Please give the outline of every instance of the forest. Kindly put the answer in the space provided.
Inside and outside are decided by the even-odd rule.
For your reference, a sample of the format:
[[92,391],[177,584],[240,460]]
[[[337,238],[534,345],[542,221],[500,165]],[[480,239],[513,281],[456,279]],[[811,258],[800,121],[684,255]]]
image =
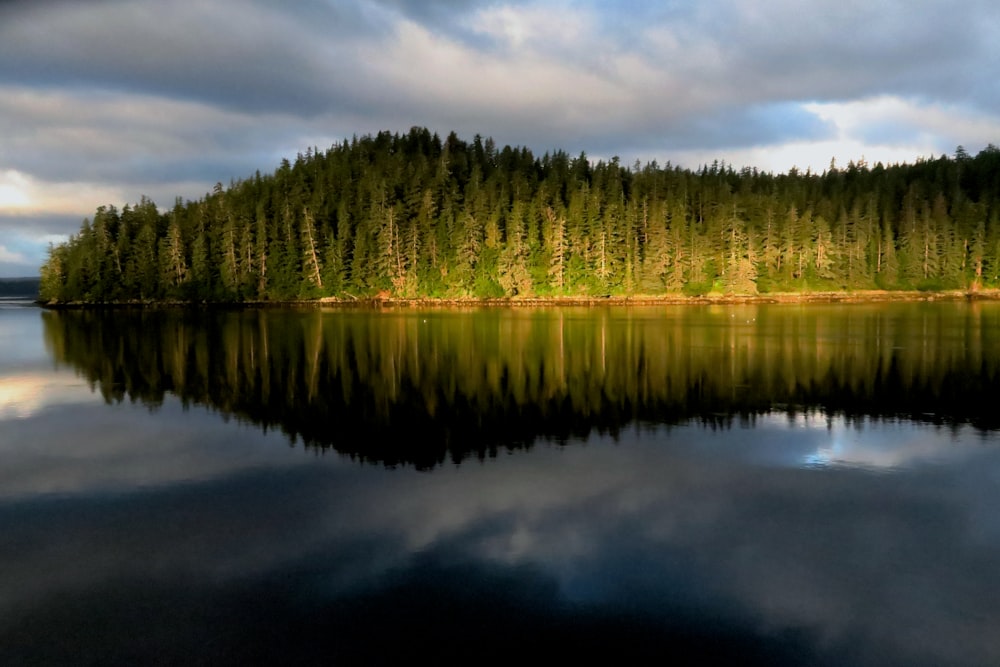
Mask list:
[[1000,149],[991,144],[974,156],[958,146],[954,155],[902,164],[832,163],[821,173],[795,170],[778,174],[716,162],[694,170],[666,164],[596,160],[558,150],[536,156],[526,147],[498,146],[478,134],[470,141],[416,127],[405,133],[382,132],[341,141],[323,152],[313,147],[280,164],[274,172],[218,184],[197,201],[177,199],[166,212],[145,196],[130,206],[100,206],[65,243],[52,246],[41,270],[40,301],[51,304],[183,302],[198,303],[282,302],[326,297],[351,301],[369,298],[428,299],[647,296],[875,290],[981,290],[1000,287]]

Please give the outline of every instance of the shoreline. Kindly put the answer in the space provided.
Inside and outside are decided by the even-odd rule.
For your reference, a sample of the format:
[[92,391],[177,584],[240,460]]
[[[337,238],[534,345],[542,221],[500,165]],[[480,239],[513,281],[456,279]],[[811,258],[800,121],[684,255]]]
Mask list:
[[[974,292],[955,290],[933,292],[869,290],[850,292],[828,292],[776,293],[753,295],[735,295],[713,294],[701,296],[666,295],[649,295],[590,297],[558,296],[552,297],[468,298],[410,299],[389,297],[381,299],[370,299],[366,301],[385,306],[472,306],[476,305],[526,307],[567,306],[599,306],[604,305],[629,306],[664,305],[792,304],[801,303],[859,303],[982,300],[1000,300],[1000,290],[982,290]],[[336,306],[349,305],[356,302],[327,297],[318,300],[319,304]]]
[[863,303],[1000,300],[1000,289],[983,290],[913,291],[870,290],[823,292],[794,292],[742,295],[711,294],[702,296],[659,295],[607,296],[602,297],[574,296],[479,298],[473,297],[420,297],[416,298],[386,297],[353,298],[329,297],[310,299],[275,301],[219,302],[145,301],[94,303],[81,302],[51,303],[35,301],[36,305],[46,309],[156,308],[161,307],[241,309],[246,308],[318,307],[323,308],[374,307],[422,307],[433,308],[456,307],[518,307],[712,305],[814,304],[827,303]]

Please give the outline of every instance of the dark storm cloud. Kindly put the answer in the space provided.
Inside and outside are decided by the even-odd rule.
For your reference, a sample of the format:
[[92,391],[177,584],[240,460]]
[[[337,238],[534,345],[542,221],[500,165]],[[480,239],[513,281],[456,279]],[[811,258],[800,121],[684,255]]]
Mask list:
[[335,108],[350,108],[363,92],[365,80],[357,78],[349,45],[359,37],[376,35],[380,26],[366,17],[361,7],[314,2],[297,4],[295,13],[279,10],[268,4],[163,2],[109,2],[101,3],[46,3],[10,13],[0,30],[0,82],[38,87],[87,86],[202,101],[241,111],[268,111],[291,109],[304,116]]

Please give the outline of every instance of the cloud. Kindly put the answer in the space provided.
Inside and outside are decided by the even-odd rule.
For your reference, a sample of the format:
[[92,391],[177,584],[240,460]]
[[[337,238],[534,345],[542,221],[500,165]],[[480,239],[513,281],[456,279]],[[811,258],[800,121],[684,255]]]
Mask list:
[[[973,79],[984,81],[982,71],[968,66],[972,63],[995,60],[999,52],[994,32],[1000,13],[995,3],[972,1],[956,12],[953,4],[937,0],[873,3],[830,1],[811,3],[807,9],[789,0],[765,3],[744,3],[728,0],[698,4],[701,10],[681,24],[690,41],[708,40],[720,55],[715,67],[701,68],[703,74],[717,73],[719,82],[735,86],[734,93],[747,99],[843,99],[885,92],[905,96],[915,95],[984,102],[996,96],[966,86]],[[970,23],[969,15],[979,19]]]
[[39,268],[46,259],[49,243],[56,244],[64,242],[69,235],[78,231],[83,218],[74,214],[66,215],[55,214],[23,213],[6,214],[0,210],[0,237],[3,241],[0,245],[0,277],[26,277],[38,275]]
[[[9,422],[15,419],[24,419],[29,418],[48,408],[93,399],[89,391],[80,391],[84,384],[81,380],[68,375],[50,371],[36,371],[27,373],[3,374],[3,383],[0,387],[0,422]],[[15,496],[19,490],[13,480],[5,480],[4,492]],[[14,448],[9,441],[0,444],[0,452],[8,456]],[[9,351],[21,358],[24,350],[20,348]],[[24,341],[10,341],[17,345],[24,346]],[[37,488],[32,490],[38,492]]]
[[298,3],[295,12],[275,10],[267,3],[195,3],[176,0],[165,2],[124,2],[48,4],[13,14],[0,31],[0,54],[17,66],[0,68],[0,79],[9,83],[49,86],[85,86],[207,102],[229,110],[270,112],[293,109],[302,114],[316,113],[347,97],[336,98],[330,76],[339,74],[341,85],[350,82],[350,70],[337,64],[349,60],[350,42],[368,30],[356,4],[336,5],[316,2]]
[[12,251],[3,245],[0,245],[0,264],[17,264],[22,265],[27,264],[28,260],[22,253]]
[[[43,83],[76,91],[59,107],[85,113],[77,127],[118,127],[122,115],[151,151],[172,144],[146,166],[134,155],[130,175],[156,177],[154,168],[198,174],[199,164],[172,157],[184,146],[206,147],[192,135],[213,133],[210,147],[226,148],[225,129],[243,138],[248,130],[274,145],[273,131],[290,136],[344,137],[361,132],[425,125],[439,132],[481,133],[507,143],[623,154],[626,149],[664,152],[697,146],[725,150],[816,139],[826,129],[805,104],[838,102],[891,89],[898,96],[952,96],[953,104],[989,102],[991,87],[955,79],[982,76],[962,63],[997,57],[996,43],[942,2],[923,2],[920,14],[901,4],[859,5],[829,2],[814,4],[807,13],[784,2],[750,6],[725,0],[695,6],[628,4],[609,13],[600,3],[539,2],[487,3],[464,1],[413,4],[386,0],[378,3],[303,3],[282,11],[265,4],[110,3],[83,5],[41,4],[41,9],[13,14],[0,48],[19,60],[17,68],[0,68],[0,74],[16,92]],[[96,156],[108,151],[104,139],[63,128],[63,143],[84,146],[97,140]],[[79,94],[82,83],[100,92],[106,103]],[[991,4],[975,5],[986,18],[999,15]],[[25,115],[12,109],[4,115],[21,120]],[[104,114],[111,100],[119,111]]]
[[22,172],[11,170],[0,175],[0,193],[7,194],[0,202],[0,227],[5,221],[20,220],[29,221],[39,213],[54,214],[69,214],[80,210],[81,203],[111,198],[119,198],[124,191],[97,183],[59,181],[52,183],[43,183]]
[[[1000,137],[1000,118],[977,110],[936,102],[924,103],[891,96],[882,95],[874,98],[845,102],[808,105],[818,116],[837,126],[842,137],[851,137],[870,146],[912,146],[915,142],[930,147],[934,152],[951,154],[958,145],[965,145],[968,150],[975,152],[984,148],[983,137]],[[927,158],[934,155],[923,153]]]
[[[414,123],[536,140],[543,137],[596,141],[603,133],[635,128],[653,134],[704,136],[724,146],[727,134],[690,126],[706,113],[733,118],[745,107],[768,109],[816,101],[836,101],[888,91],[901,96],[937,96],[984,105],[997,95],[985,79],[968,63],[995,60],[999,49],[979,20],[974,27],[946,2],[922,2],[919,12],[904,4],[814,3],[807,12],[786,2],[752,5],[727,1],[653,9],[641,2],[609,11],[599,3],[539,2],[503,3],[450,2],[406,3],[385,1],[376,3],[303,3],[281,12],[266,4],[113,3],[40,5],[42,9],[15,13],[2,33],[3,52],[19,65],[0,70],[9,85],[81,86],[194,102],[245,117],[271,113],[301,119],[366,117],[405,129]],[[976,3],[974,10],[987,19],[1000,15],[990,3]],[[738,134],[736,148],[747,144]]]
[[22,174],[13,170],[8,170],[5,172],[0,173],[0,211],[9,210],[14,210],[26,207],[29,203],[29,199],[26,193],[27,178]]
[[[997,653],[993,620],[997,587],[992,576],[996,535],[978,530],[990,524],[995,455],[969,439],[959,442],[968,456],[948,466],[917,467],[906,474],[878,475],[840,469],[819,470],[757,462],[743,432],[689,427],[629,434],[616,444],[596,437],[585,446],[546,447],[427,475],[410,470],[382,470],[287,452],[276,435],[229,428],[204,410],[181,413],[175,399],[168,399],[160,413],[144,417],[142,429],[117,429],[133,440],[140,431],[160,444],[139,458],[123,438],[84,438],[87,452],[60,453],[64,466],[39,461],[26,456],[7,474],[21,484],[14,502],[0,503],[0,519],[13,516],[8,550],[0,549],[0,561],[10,574],[5,601],[32,612],[53,613],[67,591],[92,596],[94,609],[107,608],[107,594],[129,580],[147,581],[149,574],[212,590],[211,600],[251,585],[251,592],[294,597],[311,610],[329,611],[353,601],[404,600],[411,589],[393,588],[433,560],[450,572],[465,572],[461,588],[485,593],[489,580],[542,585],[529,610],[557,612],[556,621],[570,621],[574,609],[678,621],[711,617],[717,633],[724,625],[761,638],[800,631],[808,655],[817,658],[848,650],[828,664],[991,664]],[[775,420],[762,425],[762,447],[799,454],[831,441],[826,428],[802,428]],[[955,446],[954,434],[918,431],[943,452]],[[870,425],[876,436],[906,447],[893,425]],[[139,410],[114,410],[111,423],[132,424]],[[501,592],[491,587],[474,608],[485,612]],[[66,438],[60,426],[50,433],[53,444]],[[106,429],[109,422],[98,420],[86,428]],[[165,465],[138,465],[152,456]],[[767,431],[783,442],[767,443]],[[123,542],[121,525],[131,526]]]
[[[747,166],[777,173],[787,171],[792,165],[804,172],[808,168],[817,174],[828,168],[832,159],[841,168],[852,162],[894,164],[911,163],[920,158],[932,159],[942,155],[951,155],[960,144],[973,156],[993,141],[989,138],[1000,136],[1000,118],[971,109],[935,103],[922,103],[893,96],[879,96],[850,102],[810,103],[800,106],[806,118],[815,118],[813,135],[791,132],[781,137],[775,134],[775,142],[741,148],[705,148],[708,142],[697,142],[673,152],[675,163],[691,166],[707,164],[722,157],[736,168]],[[779,114],[768,116],[780,133]],[[755,130],[758,136],[768,136],[765,130]]]
[[40,91],[24,87],[0,87],[0,129],[6,137],[0,148],[0,158],[10,171],[21,171],[21,177],[53,181],[104,180],[120,186],[150,181],[189,180],[200,175],[207,180],[229,180],[238,167],[241,173],[270,155],[275,141],[292,141],[297,125],[277,115],[254,116],[228,112],[202,103],[111,91],[63,90]]

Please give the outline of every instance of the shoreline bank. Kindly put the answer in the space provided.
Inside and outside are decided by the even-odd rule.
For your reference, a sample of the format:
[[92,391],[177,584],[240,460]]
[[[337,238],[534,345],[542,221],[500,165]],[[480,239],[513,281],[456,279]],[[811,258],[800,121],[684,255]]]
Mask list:
[[918,291],[866,290],[846,292],[831,292],[773,293],[753,295],[735,295],[714,294],[699,296],[669,295],[516,297],[492,298],[459,297],[455,298],[417,298],[383,297],[358,298],[326,297],[311,299],[275,301],[219,302],[143,301],[97,303],[76,302],[58,303],[35,302],[41,307],[48,309],[127,308],[181,307],[186,308],[208,307],[238,309],[242,308],[323,307],[335,308],[352,307],[546,307],[569,306],[646,306],[669,305],[738,305],[845,303],[861,303],[1000,300],[1000,289],[971,291],[957,290],[928,292]]

